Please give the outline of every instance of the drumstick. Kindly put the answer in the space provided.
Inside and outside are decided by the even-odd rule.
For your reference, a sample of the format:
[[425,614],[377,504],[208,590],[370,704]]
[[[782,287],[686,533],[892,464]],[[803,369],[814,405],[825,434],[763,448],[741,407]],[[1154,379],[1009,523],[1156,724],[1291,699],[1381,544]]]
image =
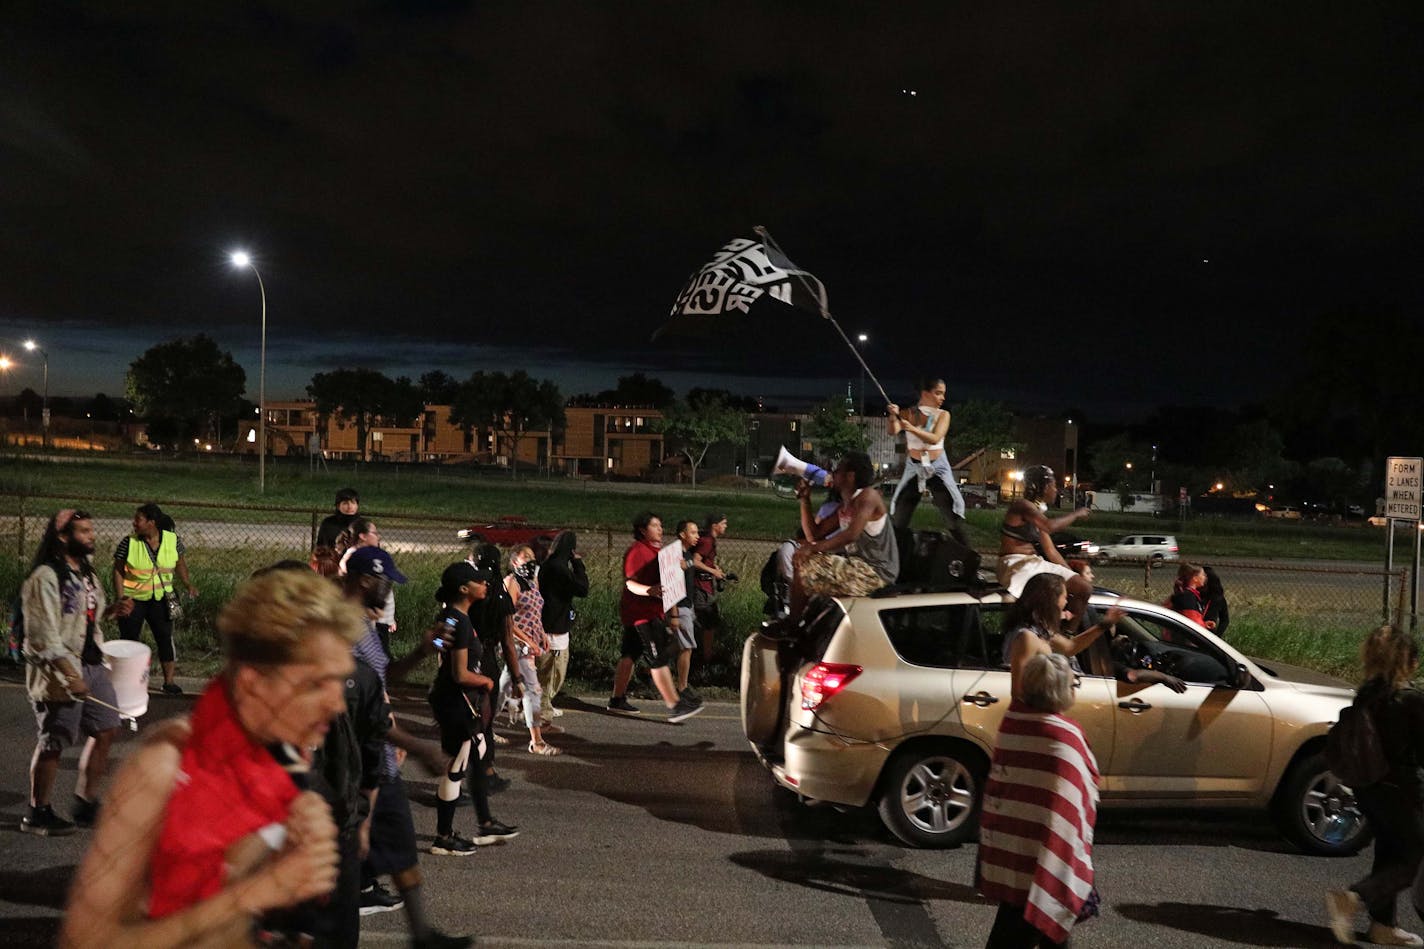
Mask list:
[[82,698],[93,703],[114,711],[119,714],[120,718],[127,723],[129,730],[135,732],[137,731],[137,724],[136,717],[123,713],[122,710],[115,706],[86,693]]

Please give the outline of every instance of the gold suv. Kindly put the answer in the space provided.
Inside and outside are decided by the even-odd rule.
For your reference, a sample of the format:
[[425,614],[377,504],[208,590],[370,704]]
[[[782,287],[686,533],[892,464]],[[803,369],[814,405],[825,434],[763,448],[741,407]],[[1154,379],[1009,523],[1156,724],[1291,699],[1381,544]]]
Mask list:
[[[886,827],[910,846],[947,847],[966,841],[974,834],[989,757],[1010,697],[1009,671],[1001,658],[1004,610],[1013,599],[1002,593],[941,592],[813,601],[796,636],[779,640],[759,631],[745,642],[742,670],[742,719],[745,736],[777,782],[809,801],[876,807]],[[1067,713],[1082,725],[1099,763],[1103,806],[1270,809],[1284,834],[1306,852],[1335,855],[1354,853],[1371,837],[1350,791],[1329,772],[1323,757],[1325,733],[1354,694],[1347,684],[1304,670],[1256,663],[1196,623],[1159,605],[1099,593],[1091,601],[1097,610],[1115,604],[1127,611],[1114,640],[1087,650],[1075,707]],[[1132,668],[1153,668],[1187,683],[1182,694],[1164,684],[1125,681]]]

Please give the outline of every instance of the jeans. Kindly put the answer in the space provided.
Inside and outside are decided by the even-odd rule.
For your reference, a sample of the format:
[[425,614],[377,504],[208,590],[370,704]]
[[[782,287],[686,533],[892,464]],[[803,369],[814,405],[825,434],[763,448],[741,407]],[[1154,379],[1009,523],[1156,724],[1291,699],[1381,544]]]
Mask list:
[[[920,499],[918,480],[922,472],[926,477],[934,504],[950,525],[955,525],[955,518],[963,519],[965,515],[965,503],[959,490],[946,455],[942,453],[927,465],[907,457],[903,473],[892,496],[891,507],[892,521],[897,528],[907,528]],[[912,481],[916,482],[915,488],[908,487]]]
[[[521,653],[518,658],[517,665],[523,692],[522,704],[527,727],[538,727],[542,706],[540,685],[534,657]],[[500,694],[502,706],[511,700],[513,688],[510,667],[506,665],[500,676]]]

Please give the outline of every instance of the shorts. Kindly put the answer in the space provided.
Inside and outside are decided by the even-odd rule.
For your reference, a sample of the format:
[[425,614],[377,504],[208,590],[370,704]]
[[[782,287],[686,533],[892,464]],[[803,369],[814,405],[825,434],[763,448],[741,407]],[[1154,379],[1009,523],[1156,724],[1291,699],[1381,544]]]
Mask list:
[[677,644],[680,651],[686,651],[694,649],[696,645],[695,634],[695,628],[694,609],[690,607],[677,607],[679,626],[677,633]]
[[1033,554],[1000,555],[996,572],[999,582],[1016,598],[1022,595],[1023,589],[1030,578],[1038,574],[1047,573],[1054,574],[1068,580],[1078,576],[1071,568],[1052,562]]
[[831,596],[867,596],[885,587],[888,582],[877,573],[866,560],[817,551],[810,554],[801,565],[800,572],[802,587],[808,596],[820,595]]
[[[57,752],[77,742],[80,735],[88,737],[121,726],[120,715],[116,710],[85,700],[57,702],[35,702],[34,707],[38,729],[38,744],[46,752]],[[117,699],[106,668],[100,664],[81,664],[81,673],[91,695],[97,700],[117,706]]]
[[[483,731],[481,720],[462,696],[447,693],[437,697],[432,695],[430,702],[440,734],[440,743],[443,753],[452,756],[458,754],[465,742],[472,740]],[[482,699],[480,695],[468,698],[477,708]]]
[[[635,659],[640,656],[645,659],[650,669],[666,668],[673,655],[670,628],[661,620],[651,620],[632,627],[625,627],[623,637],[623,655]],[[640,646],[636,655],[629,655],[630,639],[635,639]]]
[[416,839],[410,805],[403,781],[398,775],[381,783],[371,819],[369,855],[367,859],[370,874],[375,876],[399,873],[417,865],[418,860]]

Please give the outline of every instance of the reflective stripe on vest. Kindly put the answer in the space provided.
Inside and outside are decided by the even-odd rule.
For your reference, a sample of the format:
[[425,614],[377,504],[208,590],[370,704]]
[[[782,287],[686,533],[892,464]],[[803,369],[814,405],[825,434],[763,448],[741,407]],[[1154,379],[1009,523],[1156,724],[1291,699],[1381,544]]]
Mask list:
[[172,582],[178,559],[176,533],[163,530],[155,564],[150,546],[141,538],[135,535],[129,538],[123,583],[123,596],[137,600],[159,599],[173,594]]

